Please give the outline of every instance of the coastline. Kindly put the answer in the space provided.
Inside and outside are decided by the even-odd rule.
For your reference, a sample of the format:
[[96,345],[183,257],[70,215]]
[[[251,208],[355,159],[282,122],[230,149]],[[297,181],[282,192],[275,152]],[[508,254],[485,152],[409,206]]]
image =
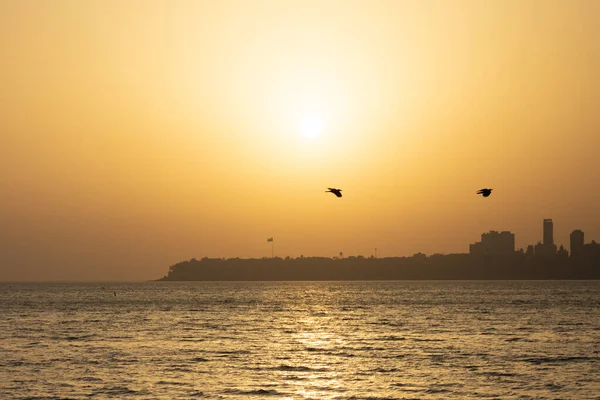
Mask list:
[[597,255],[583,259],[577,259],[566,257],[529,257],[519,253],[508,256],[472,256],[468,254],[458,254],[425,256],[377,258],[351,257],[341,259],[321,257],[243,259],[237,258],[226,259],[214,258],[193,259],[172,265],[166,275],[155,281],[363,281],[410,280],[591,280],[600,279],[600,259]]

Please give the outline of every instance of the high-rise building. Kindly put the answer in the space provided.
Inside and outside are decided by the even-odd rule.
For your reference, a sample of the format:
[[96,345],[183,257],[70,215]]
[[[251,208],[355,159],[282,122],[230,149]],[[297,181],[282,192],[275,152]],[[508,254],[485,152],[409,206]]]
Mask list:
[[543,242],[539,242],[535,245],[534,250],[535,256],[539,256],[552,257],[557,254],[557,247],[554,243],[553,226],[553,219],[543,219]]
[[553,223],[552,219],[544,219],[543,222],[543,244],[548,247],[554,245],[553,228]]
[[581,254],[582,254],[584,247],[584,232],[580,230],[574,230],[570,235],[570,248],[571,256],[577,256]]
[[512,232],[506,231],[501,232],[491,231],[481,235],[481,241],[470,245],[470,255],[510,255],[515,253],[515,236]]

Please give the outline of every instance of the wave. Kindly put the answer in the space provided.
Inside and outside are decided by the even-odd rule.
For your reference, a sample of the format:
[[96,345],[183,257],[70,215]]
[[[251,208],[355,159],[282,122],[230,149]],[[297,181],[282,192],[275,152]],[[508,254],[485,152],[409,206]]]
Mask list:
[[584,326],[589,324],[587,323],[581,322],[577,322],[561,321],[562,322],[558,322],[557,325],[562,326]]
[[[32,342],[22,346],[22,348],[48,348],[49,346],[40,342]],[[1,352],[3,350],[1,349],[0,349]]]
[[544,385],[548,390],[553,391],[559,391],[563,389],[564,387],[565,386],[557,383],[549,383]]
[[448,393],[452,391],[447,389],[441,388],[430,388],[426,390],[425,393],[430,394]]
[[328,371],[329,369],[325,367],[321,368],[313,368],[305,366],[294,366],[285,364],[279,365],[281,366],[271,368],[271,370],[283,371],[304,372],[316,371],[317,372]]
[[536,342],[533,340],[520,337],[512,337],[510,338],[505,339],[506,342],[517,342],[521,341],[526,342]]
[[399,369],[395,368],[386,369],[384,368],[377,368],[372,370],[369,372],[386,373],[391,373],[400,371]]
[[390,354],[392,355],[388,355],[380,356],[380,358],[385,359],[402,359],[407,357],[407,355],[405,354]]
[[96,396],[109,395],[113,396],[124,395],[130,395],[137,394],[140,392],[129,388],[125,386],[115,386],[113,387],[109,387],[94,391],[88,395],[91,397]]
[[388,349],[383,347],[363,346],[359,347],[343,346],[344,347],[340,347],[340,350],[363,351],[387,351]]
[[193,370],[188,368],[182,367],[174,367],[170,368],[166,368],[165,371],[174,372],[179,372],[190,373],[194,372]]
[[251,352],[247,350],[236,350],[232,351],[217,351],[213,353],[224,356],[229,355],[246,355],[251,354]]
[[305,377],[294,375],[288,375],[290,376],[285,376],[284,380],[300,381],[307,380],[307,378]]
[[60,340],[73,341],[84,340],[96,337],[98,336],[95,334],[88,334],[86,335],[82,335],[78,336],[76,335],[72,335],[61,337],[62,336],[55,337],[52,339]]
[[345,352],[333,352],[328,354],[340,357],[356,357],[356,355],[351,353]]
[[400,387],[402,388],[402,392],[421,392],[424,390],[420,387],[412,384],[394,383],[390,385],[393,387]]
[[156,383],[158,385],[168,385],[183,386],[188,385],[188,384],[184,382],[174,381],[165,381],[161,380]]
[[380,337],[373,340],[384,341],[402,341],[407,339],[404,337],[392,335],[388,336]]
[[34,397],[24,397],[20,399],[23,400],[75,400],[75,398],[54,396],[44,396],[42,397],[36,396]]
[[557,363],[580,362],[596,361],[600,359],[597,357],[582,357],[574,356],[570,357],[567,356],[563,357],[534,357],[524,358],[518,361],[528,362],[534,364]]
[[519,375],[515,373],[499,372],[493,371],[489,371],[487,372],[481,372],[480,375],[482,375],[492,377],[512,377],[517,376]]
[[80,378],[76,378],[76,380],[87,382],[102,382],[103,380],[99,378],[95,377],[78,377]]
[[221,392],[225,394],[248,395],[253,395],[274,396],[281,395],[285,394],[277,391],[278,390],[272,389],[264,389],[260,388],[262,389],[249,390],[233,389],[226,389]]

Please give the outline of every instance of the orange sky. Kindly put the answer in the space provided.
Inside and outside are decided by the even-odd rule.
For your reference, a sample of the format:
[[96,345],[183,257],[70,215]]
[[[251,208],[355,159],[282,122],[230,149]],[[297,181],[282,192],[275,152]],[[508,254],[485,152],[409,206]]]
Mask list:
[[[0,1],[0,280],[134,280],[160,278],[173,263],[194,257],[259,257],[271,254],[266,238],[275,236],[277,256],[371,254],[376,246],[381,256],[462,252],[489,229],[515,231],[518,248],[542,239],[542,218],[554,218],[556,243],[568,245],[568,234],[574,229],[584,229],[587,241],[600,238],[600,78],[600,2],[596,1],[176,1]],[[307,118],[320,128],[308,137],[301,132]],[[482,186],[496,189],[488,200],[474,194]],[[342,200],[324,192],[330,186],[343,188]]]

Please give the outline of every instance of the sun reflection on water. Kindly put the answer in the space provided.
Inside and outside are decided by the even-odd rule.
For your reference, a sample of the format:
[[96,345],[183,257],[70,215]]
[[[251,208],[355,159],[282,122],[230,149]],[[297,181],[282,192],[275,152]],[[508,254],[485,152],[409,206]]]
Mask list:
[[309,316],[298,320],[298,331],[291,335],[291,341],[297,344],[298,351],[294,351],[293,363],[297,370],[293,378],[286,381],[300,398],[309,399],[332,399],[342,395],[342,391],[338,390],[342,385],[338,378],[337,366],[331,363],[331,354],[335,353],[336,349],[344,346],[345,340],[329,327],[335,322],[321,309],[316,316]]

